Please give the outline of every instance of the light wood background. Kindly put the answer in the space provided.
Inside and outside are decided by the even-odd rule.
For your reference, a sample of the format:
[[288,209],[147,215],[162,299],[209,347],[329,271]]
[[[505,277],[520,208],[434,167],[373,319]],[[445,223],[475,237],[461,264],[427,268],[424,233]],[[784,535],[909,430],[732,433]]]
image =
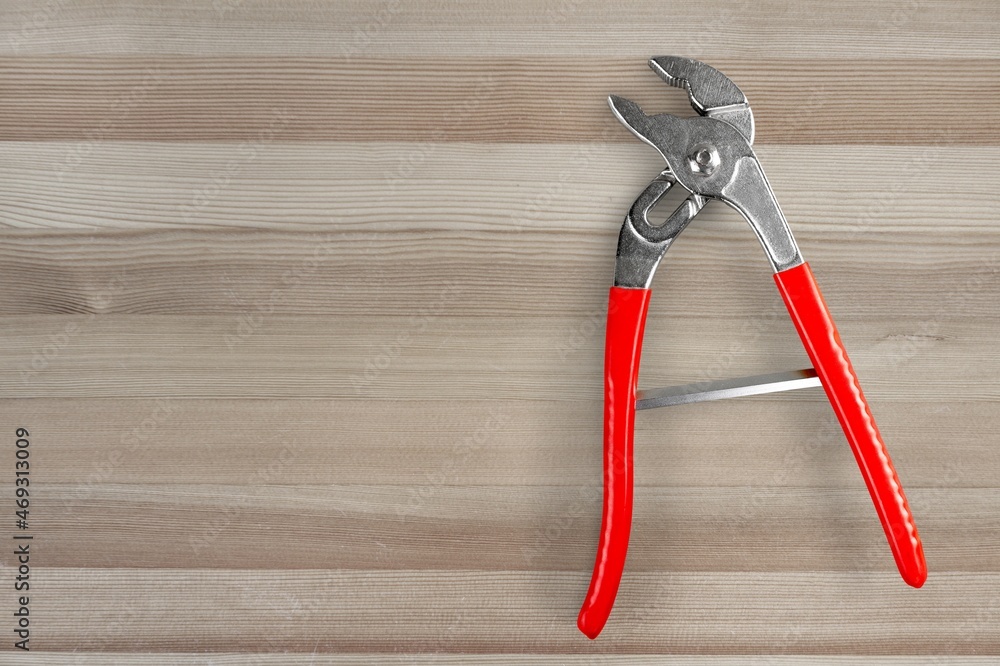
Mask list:
[[[992,1],[690,2],[420,2],[5,0],[0,3],[0,440],[0,540],[13,533],[13,430],[32,432],[32,659],[12,651],[12,548],[2,547],[0,662],[52,664],[590,663],[613,654],[672,664],[814,663],[871,654],[866,663],[993,663],[1000,650],[1000,310],[1000,119],[1000,10]],[[639,414],[635,529],[624,583],[610,625],[595,643],[578,634],[574,619],[589,580],[599,526],[603,319],[618,229],[628,204],[660,167],[658,156],[616,124],[604,100],[613,91],[658,110],[688,113],[685,97],[649,73],[644,60],[664,52],[706,59],[738,81],[757,110],[759,155],[840,326],[906,488],[925,544],[931,577],[919,592],[900,581],[855,464],[820,390]],[[807,366],[756,241],[737,215],[715,204],[681,237],[656,278],[640,384],[646,387]]]

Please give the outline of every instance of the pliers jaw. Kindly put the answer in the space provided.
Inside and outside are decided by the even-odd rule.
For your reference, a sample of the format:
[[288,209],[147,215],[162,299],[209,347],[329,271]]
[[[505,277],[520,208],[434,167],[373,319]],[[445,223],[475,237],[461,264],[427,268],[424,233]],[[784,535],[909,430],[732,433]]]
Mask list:
[[668,84],[687,91],[691,105],[699,115],[723,120],[738,130],[751,145],[754,140],[755,126],[753,114],[746,96],[733,81],[716,69],[697,60],[673,56],[660,56],[649,59],[648,66]]
[[[668,114],[649,116],[634,102],[614,95],[609,99],[613,112],[635,135],[658,150],[666,162],[666,169],[649,184],[630,207],[619,236],[614,282],[609,297],[605,355],[604,463],[604,502],[598,552],[590,586],[578,619],[578,627],[591,639],[598,635],[610,615],[624,567],[631,524],[633,485],[633,447],[639,361],[653,275],[669,246],[710,199],[718,199],[737,209],[747,220],[762,244],[774,271],[775,282],[858,463],[902,578],[913,587],[920,587],[928,576],[922,546],[904,493],[844,347],[808,264],[803,259],[752,147],[753,117],[743,92],[717,70],[691,59],[663,57],[650,60],[650,66],[668,83],[687,90],[698,117],[682,118]],[[691,194],[662,226],[650,225],[647,213],[678,183]]]
[[[687,90],[693,107],[701,115],[685,119],[671,114],[648,115],[633,101],[615,95],[609,96],[609,103],[614,114],[633,134],[657,150],[666,162],[666,172],[693,195],[721,201],[736,209],[748,222],[760,241],[775,273],[804,263],[800,252],[761,166],[751,146],[754,134],[753,114],[742,91],[718,70],[694,60],[670,57],[650,59],[650,66],[670,84]],[[627,220],[621,234],[626,235]]]

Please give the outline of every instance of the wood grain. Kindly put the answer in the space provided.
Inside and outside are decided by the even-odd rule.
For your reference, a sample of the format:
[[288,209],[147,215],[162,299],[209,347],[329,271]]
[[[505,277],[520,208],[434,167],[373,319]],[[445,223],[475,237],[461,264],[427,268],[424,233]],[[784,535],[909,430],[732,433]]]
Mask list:
[[[46,450],[38,452],[44,483],[85,484],[92,474],[100,481],[134,485],[144,483],[245,485],[260,468],[268,467],[268,481],[278,485],[397,485],[409,489],[425,484],[468,486],[583,486],[600,482],[599,453],[589,442],[600,435],[600,400],[372,400],[368,398],[310,399],[107,399],[74,397],[3,401],[4,418],[45,419]],[[636,425],[642,462],[636,481],[642,487],[796,488],[807,473],[810,488],[862,488],[819,390],[787,396],[707,404],[646,413]],[[1000,420],[993,401],[958,399],[937,403],[894,399],[884,390],[870,392],[897,463],[907,469],[907,487],[982,489],[993,481],[998,452],[986,443]],[[757,427],[769,426],[769,435],[747,445],[746,418]],[[420,416],[441,411],[451,405],[446,418],[431,420]],[[270,465],[287,446],[289,450],[282,465]]]
[[530,0],[508,0],[503,3],[372,2],[368,0],[348,0],[327,4],[301,0],[273,3],[262,0],[222,0],[210,3],[188,0],[131,5],[98,0],[57,1],[38,7],[7,1],[0,5],[4,37],[0,42],[3,55],[115,55],[132,54],[214,56],[295,55],[357,57],[377,55],[485,56],[528,55],[539,57],[592,54],[604,57],[645,59],[672,49],[705,59],[761,57],[855,58],[868,55],[873,66],[882,57],[901,57],[932,62],[936,58],[997,57],[996,26],[1000,12],[995,4],[976,0],[926,0],[917,4],[904,1],[874,4],[866,0],[791,5],[785,2],[756,3],[703,0],[697,4],[643,0],[615,6],[599,0],[574,0],[546,5]]
[[[558,3],[337,2],[53,0],[35,5],[0,0],[0,415],[0,460],[13,461],[13,428],[32,432],[32,652],[26,656],[0,641],[0,664],[274,664],[419,663],[548,664],[987,664],[1000,656],[1000,408],[1000,225],[1000,119],[1000,5],[983,1],[763,3],[566,0]],[[710,61],[735,79],[754,103],[761,161],[832,308],[903,481],[926,547],[931,578],[919,592],[899,581],[860,476],[820,390],[643,412],[637,420],[636,525],[621,596],[605,635],[590,643],[575,628],[599,527],[603,320],[618,228],[630,202],[662,163],[613,120],[604,98],[616,91],[657,110],[688,114],[686,100],[647,71],[645,58],[670,51]],[[758,243],[736,213],[714,204],[681,237],[656,277],[640,384],[647,387],[804,367],[808,362],[774,288]],[[0,549],[0,617],[10,617],[14,555]],[[0,471],[0,499],[13,497],[13,476]]]
[[[279,135],[285,140],[423,141],[427,142],[596,141],[633,142],[631,135],[617,128],[606,107],[607,90],[628,89],[637,101],[655,100],[660,107],[663,83],[633,59],[618,61],[588,58],[504,59],[314,59],[102,58],[67,60],[54,57],[15,59],[0,70],[0,89],[12,91],[0,100],[0,137],[12,140],[191,140],[266,142]],[[743,59],[713,63],[739,82],[754,106],[759,143],[997,145],[1000,123],[993,114],[967,113],[970,102],[989,109],[1000,103],[1000,64],[991,59],[949,60],[945,62],[878,60],[782,61],[780,69]],[[905,114],[869,114],[863,122],[844,123],[844,119],[879,101],[908,110]],[[679,94],[665,110],[685,113],[689,104]]]
[[[68,654],[43,654],[33,659],[31,663],[82,666],[146,666],[150,664],[198,664],[204,666],[228,666],[232,664],[283,664],[289,666],[313,666],[351,664],[544,664],[637,664],[641,666],[665,665],[670,666],[703,666],[707,664],[718,664],[722,666],[780,666],[784,664],[848,664],[857,662],[857,657],[842,657],[798,655],[793,656],[769,655],[765,657],[740,656],[736,657],[684,655],[617,655],[525,654],[427,654],[394,652],[390,653],[290,654],[286,652],[249,654],[245,652],[230,653],[214,652],[209,655],[180,652],[161,652],[157,654],[123,655],[112,651]],[[891,657],[877,657],[866,654],[864,662],[878,666],[907,666],[926,663],[927,656]],[[935,657],[934,664],[991,664],[992,657]]]
[[1000,582],[995,574],[944,573],[919,594],[898,584],[895,574],[781,573],[634,573],[623,583],[620,600],[627,609],[610,619],[607,639],[599,643],[580,642],[575,625],[580,587],[586,585],[585,572],[367,571],[324,570],[310,571],[267,570],[255,572],[176,569],[127,569],[107,570],[59,568],[47,571],[52,591],[41,611],[56,618],[44,639],[58,649],[104,649],[127,641],[137,651],[180,651],[193,640],[208,649],[232,653],[252,643],[272,652],[388,651],[401,641],[412,651],[489,653],[509,650],[514,636],[519,650],[535,653],[707,653],[725,655],[752,653],[815,654],[837,649],[856,654],[928,654],[946,645],[953,651],[979,652],[988,648],[997,606],[993,591]]
[[[600,527],[601,487],[598,478],[585,485],[460,485],[443,470],[431,471],[429,482],[419,489],[406,485],[281,484],[260,470],[271,468],[287,476],[304,463],[299,450],[290,444],[282,462],[267,461],[233,485],[212,478],[199,485],[159,483],[155,486],[115,483],[112,462],[91,470],[92,483],[59,484],[37,502],[38,528],[53,538],[45,550],[46,566],[104,569],[172,567],[175,562],[197,561],[201,568],[232,570],[254,569],[449,570],[505,571],[513,568],[534,571],[585,571],[592,563],[591,547]],[[835,478],[824,483],[842,483],[846,488],[800,487],[805,479],[822,478],[824,458],[846,468],[851,462],[850,452],[826,448],[815,455],[821,462],[789,479],[766,473],[761,478],[784,486],[640,486],[629,558],[629,572],[837,572],[894,574],[895,568],[879,538],[879,525],[870,521],[871,503],[860,480]],[[909,485],[908,493],[913,509],[926,515],[920,526],[932,569],[996,574],[995,550],[1000,546],[1000,500],[975,488]],[[967,513],[980,516],[975,535],[954,519]],[[281,534],[282,548],[260,537],[261,532]],[[821,523],[825,538],[803,540],[800,535],[817,533]],[[120,536],[139,525],[144,528],[123,543]],[[337,452],[318,458],[337,466]],[[648,467],[643,481],[654,479]],[[674,480],[676,472],[659,477]]]

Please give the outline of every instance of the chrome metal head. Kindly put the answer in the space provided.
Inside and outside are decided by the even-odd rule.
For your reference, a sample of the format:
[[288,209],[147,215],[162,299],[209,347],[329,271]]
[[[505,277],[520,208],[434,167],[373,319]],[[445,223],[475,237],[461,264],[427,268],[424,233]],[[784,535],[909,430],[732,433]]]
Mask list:
[[775,271],[783,270],[802,262],[797,246],[751,145],[754,137],[754,119],[746,97],[730,79],[714,68],[693,59],[668,56],[652,58],[648,65],[668,84],[685,90],[698,116],[684,118],[667,113],[648,115],[633,101],[613,95],[608,98],[613,113],[636,136],[656,149],[665,160],[667,169],[656,180],[679,184],[691,193],[689,200],[668,219],[673,222],[657,227],[649,224],[646,214],[670,187],[654,181],[638,199],[626,219],[619,242],[616,284],[623,286],[648,286],[659,262],[670,243],[709,199],[717,199],[730,205],[743,215],[759,238]]

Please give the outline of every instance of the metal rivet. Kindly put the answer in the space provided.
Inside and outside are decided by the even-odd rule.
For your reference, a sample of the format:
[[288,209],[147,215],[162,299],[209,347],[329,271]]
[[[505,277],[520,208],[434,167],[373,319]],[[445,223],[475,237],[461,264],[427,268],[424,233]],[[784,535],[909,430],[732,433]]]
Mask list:
[[721,159],[716,148],[712,144],[703,143],[693,147],[688,157],[689,166],[694,173],[706,176],[711,175],[721,163]]

